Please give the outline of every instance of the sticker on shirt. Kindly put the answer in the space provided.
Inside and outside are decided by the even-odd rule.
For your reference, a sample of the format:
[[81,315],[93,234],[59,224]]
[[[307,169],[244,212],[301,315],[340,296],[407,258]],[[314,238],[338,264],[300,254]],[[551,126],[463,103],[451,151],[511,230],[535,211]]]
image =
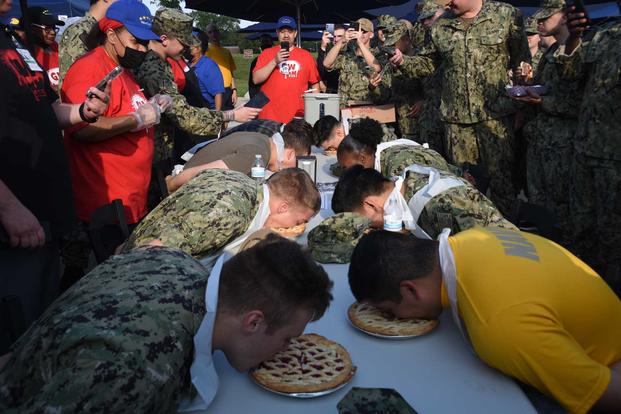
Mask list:
[[134,94],[131,99],[132,105],[135,111],[136,110],[147,102],[145,98],[142,94]]
[[24,61],[28,66],[30,70],[38,72],[42,72],[43,70],[39,65],[31,54],[27,49],[17,48],[17,52],[21,55]]
[[42,70],[38,71],[30,70],[23,58],[16,50],[10,49],[0,50],[0,66],[3,66],[10,70],[14,75],[18,85],[28,92],[31,93],[35,101],[39,102],[44,98],[48,98],[48,94],[46,90]]
[[297,78],[300,70],[300,63],[294,60],[286,60],[288,61],[281,62],[279,66],[280,73],[284,76],[285,79],[293,78]]
[[57,66],[56,68],[52,68],[49,70],[47,72],[49,80],[53,87],[54,86],[58,86],[59,82],[59,69]]

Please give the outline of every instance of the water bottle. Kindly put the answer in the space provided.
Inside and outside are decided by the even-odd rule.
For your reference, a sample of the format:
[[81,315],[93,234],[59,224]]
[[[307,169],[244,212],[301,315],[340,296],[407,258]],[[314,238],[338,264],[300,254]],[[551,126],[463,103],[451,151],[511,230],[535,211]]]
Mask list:
[[262,159],[262,154],[255,154],[255,160],[251,169],[251,177],[260,183],[263,183],[265,178],[265,165]]
[[400,232],[402,230],[403,220],[402,213],[397,204],[397,199],[396,201],[393,196],[389,199],[388,206],[384,210],[383,220],[384,224],[384,230],[396,232]]

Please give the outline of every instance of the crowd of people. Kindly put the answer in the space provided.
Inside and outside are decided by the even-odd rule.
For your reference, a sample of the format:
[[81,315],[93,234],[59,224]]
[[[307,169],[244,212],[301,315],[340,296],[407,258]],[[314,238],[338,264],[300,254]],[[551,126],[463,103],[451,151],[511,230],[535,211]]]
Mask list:
[[[402,318],[435,318],[448,307],[465,338],[484,362],[549,396],[570,412],[621,411],[621,253],[617,247],[621,232],[621,59],[619,19],[594,22],[563,0],[543,0],[536,14],[526,19],[510,4],[486,0],[419,1],[416,23],[386,15],[333,26],[324,32],[317,57],[297,45],[297,21],[285,15],[276,24],[277,45],[270,36],[261,37],[261,54],[250,64],[249,95],[268,97],[259,108],[239,105],[233,56],[221,43],[217,25],[197,29],[190,14],[163,6],[153,15],[140,0],[92,0],[88,14],[66,26],[57,44],[58,27],[66,24],[43,8],[32,6],[18,24],[1,26],[0,43],[0,296],[0,412],[68,411],[165,412],[207,409],[218,388],[211,353],[220,349],[234,368],[243,372],[272,356],[325,312],[332,298],[330,279],[318,262],[350,263],[349,282],[354,297]],[[309,232],[309,250],[267,229],[289,229],[308,223],[321,209],[322,197],[311,177],[297,166],[298,157],[311,155],[313,145],[337,157],[331,171],[339,177],[330,206],[335,214]],[[337,93],[341,109],[357,105],[393,105],[396,121],[388,124],[365,118],[348,123],[328,114],[311,125],[303,119],[305,93]],[[130,237],[119,242],[109,260],[93,267],[91,225],[98,212],[120,199]],[[10,12],[12,0],[0,0],[0,16]]]

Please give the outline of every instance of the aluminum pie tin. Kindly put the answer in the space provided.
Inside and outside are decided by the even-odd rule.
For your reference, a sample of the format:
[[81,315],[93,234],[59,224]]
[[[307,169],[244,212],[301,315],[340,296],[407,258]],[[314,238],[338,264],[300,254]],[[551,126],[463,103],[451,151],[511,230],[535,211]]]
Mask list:
[[420,334],[402,335],[388,335],[369,331],[362,328],[358,326],[350,319],[348,314],[347,319],[351,326],[360,331],[368,335],[383,339],[398,340],[403,340],[415,338],[426,335],[434,331],[439,323],[434,326],[435,327],[430,330]]
[[353,366],[348,380],[332,388],[324,390],[313,392],[296,392],[290,393],[278,391],[272,389],[259,382],[253,377],[251,376],[253,382],[263,389],[272,393],[288,397],[302,399],[308,399],[315,398],[327,395],[335,392],[349,384],[354,376],[357,370],[357,366]]

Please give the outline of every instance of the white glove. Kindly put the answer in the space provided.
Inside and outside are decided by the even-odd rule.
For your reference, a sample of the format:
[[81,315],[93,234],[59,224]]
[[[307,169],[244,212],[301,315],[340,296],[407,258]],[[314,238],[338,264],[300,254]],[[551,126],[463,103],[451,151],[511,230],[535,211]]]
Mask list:
[[129,114],[134,117],[137,123],[136,128],[132,129],[131,132],[139,131],[157,125],[160,121],[161,114],[160,107],[157,103],[153,102],[147,102],[139,107],[136,111]]
[[152,103],[154,102],[158,104],[162,113],[164,113],[169,112],[172,108],[173,99],[168,95],[164,95],[156,94],[148,101]]

